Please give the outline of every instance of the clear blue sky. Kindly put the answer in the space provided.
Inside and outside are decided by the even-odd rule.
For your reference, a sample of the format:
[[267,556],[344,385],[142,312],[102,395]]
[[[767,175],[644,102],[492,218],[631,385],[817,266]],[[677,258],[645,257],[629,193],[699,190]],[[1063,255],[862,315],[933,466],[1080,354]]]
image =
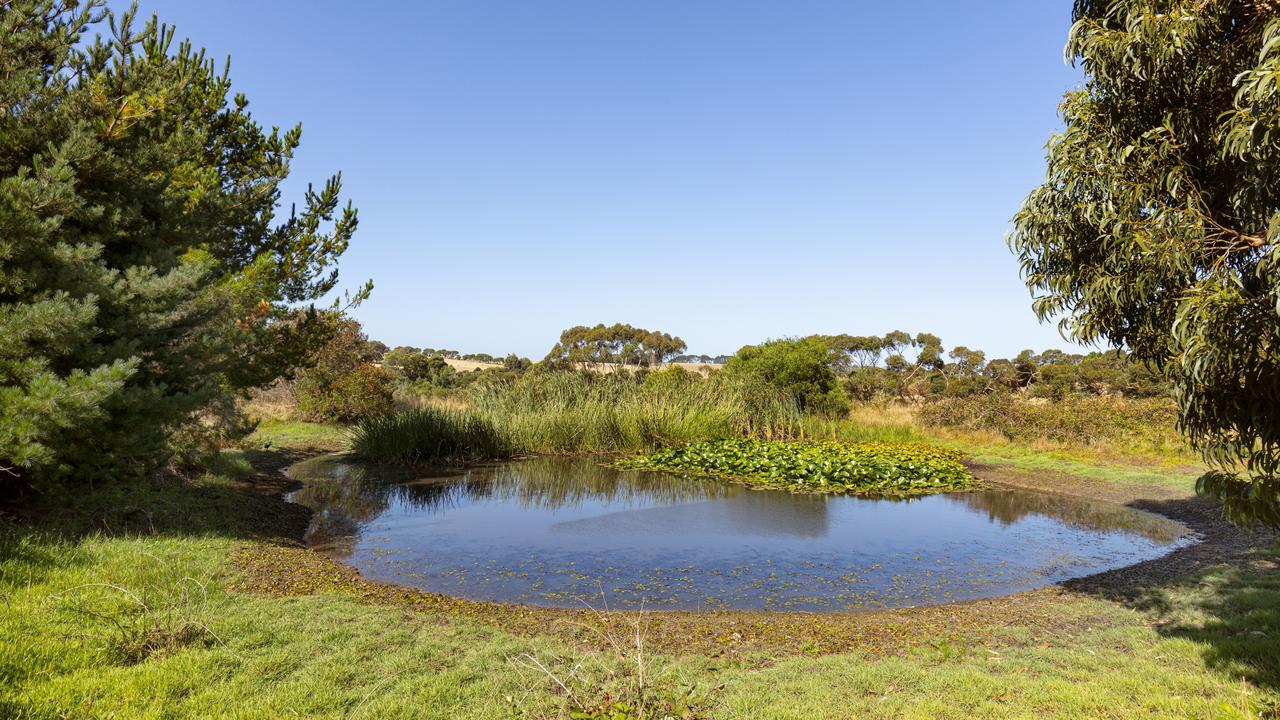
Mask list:
[[1043,145],[1057,126],[1057,102],[1081,78],[1061,55],[1070,19],[1070,0],[990,0],[985,3],[708,0],[448,0],[399,3],[143,0],[143,14],[155,11],[218,58],[231,54],[233,80],[263,124],[304,124],[292,193],[338,169],[361,214],[360,230],[341,267],[348,286],[373,278],[374,297],[355,312],[371,336],[390,343],[542,357],[565,326],[622,322],[680,334],[693,352],[717,354],[766,338],[815,333],[879,334],[894,329],[935,332],[948,347],[962,343],[1001,357],[1027,347],[1065,347],[1054,326],[1038,323],[1004,238],[1019,203],[1044,174]]

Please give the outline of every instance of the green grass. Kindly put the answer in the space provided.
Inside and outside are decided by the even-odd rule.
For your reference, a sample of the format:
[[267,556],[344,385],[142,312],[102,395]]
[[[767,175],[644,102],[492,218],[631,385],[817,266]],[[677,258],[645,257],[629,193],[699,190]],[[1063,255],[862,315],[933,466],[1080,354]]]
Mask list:
[[[156,535],[75,533],[76,514],[57,530],[9,529],[0,543],[0,717],[263,718],[290,716],[342,718],[498,718],[566,716],[573,703],[532,661],[566,683],[582,706],[595,708],[642,697],[649,707],[679,707],[690,688],[695,717],[805,718],[1158,717],[1228,718],[1259,717],[1276,705],[1280,665],[1280,575],[1273,569],[1219,568],[1148,593],[1130,609],[1095,597],[1072,599],[1061,614],[1081,626],[1047,630],[1013,624],[990,634],[958,628],[923,637],[903,653],[758,658],[737,662],[702,656],[674,657],[634,651],[634,638],[619,638],[617,651],[576,650],[553,637],[522,638],[460,617],[447,618],[362,603],[357,595],[330,593],[287,598],[260,598],[229,589],[237,574],[228,559],[245,541],[239,519],[219,500],[228,479],[211,477],[184,489],[151,488],[157,497],[133,497],[133,503],[151,503]],[[112,512],[114,497],[96,499],[85,513]],[[1258,567],[1280,560],[1276,551],[1259,551]],[[637,693],[637,666],[644,669],[644,690]]]
[[840,492],[877,496],[912,496],[973,488],[977,483],[960,461],[965,455],[961,452],[919,443],[816,441],[772,441],[753,439],[729,439],[692,444],[619,460],[615,464],[622,469],[666,471],[719,477],[753,486],[799,491]]
[[341,426],[290,420],[265,419],[261,422],[254,432],[245,441],[245,446],[254,448],[273,447],[336,449],[346,448],[348,442],[349,430]]
[[[9,717],[390,717],[450,717],[468,707],[480,717],[501,717],[505,712],[504,696],[520,690],[512,677],[492,671],[529,644],[464,625],[440,628],[393,610],[368,608],[354,598],[333,596],[267,600],[243,596],[225,590],[226,557],[235,543],[226,538],[113,539],[97,535],[72,544],[39,537],[5,547],[4,590],[10,597],[2,615],[0,716]],[[168,648],[140,657],[125,650],[145,645],[143,635],[162,633],[183,623],[199,629]],[[146,599],[146,610],[128,596],[129,592]]]
[[[997,618],[987,627],[902,624],[905,642],[832,655],[757,652],[744,657],[661,654],[644,645],[644,617],[638,653],[634,635],[611,637],[612,650],[579,646],[557,634],[516,635],[471,616],[369,603],[359,589],[267,598],[235,588],[246,584],[232,559],[239,549],[270,543],[262,502],[236,484],[257,452],[226,452],[205,476],[187,483],[168,480],[85,489],[61,498],[35,520],[0,525],[0,718],[448,718],[569,717],[569,711],[623,705],[710,718],[1276,718],[1280,709],[1280,549],[1256,549],[1251,562],[1212,568],[1121,602],[1085,595],[1045,594],[1042,621]],[[1155,483],[1189,489],[1189,469],[1153,456],[1116,460],[1108,448],[1062,445],[1043,448],[984,437],[922,430],[905,411],[865,412],[839,424],[807,420],[798,435],[854,441],[936,441],[967,452],[978,461],[1139,486]],[[261,426],[250,447],[344,447],[346,430],[329,426],[275,421]],[[531,445],[565,448],[599,408],[555,431],[528,430]],[[678,420],[664,440],[725,428]],[[616,446],[633,430],[599,437]]]
[[1185,489],[1194,488],[1195,479],[1205,472],[1203,468],[1192,465],[1179,465],[1169,466],[1159,462],[1107,462],[1087,453],[1074,452],[1069,449],[1035,449],[1012,443],[994,443],[984,444],[950,440],[942,440],[947,446],[965,450],[972,461],[987,464],[1002,465],[1028,471],[1049,471],[1086,478],[1121,483],[1156,485]]

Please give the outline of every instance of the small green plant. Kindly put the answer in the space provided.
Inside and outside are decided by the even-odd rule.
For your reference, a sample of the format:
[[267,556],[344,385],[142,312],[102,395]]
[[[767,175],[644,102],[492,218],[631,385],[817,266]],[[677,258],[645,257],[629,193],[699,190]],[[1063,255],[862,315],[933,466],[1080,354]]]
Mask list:
[[787,442],[750,439],[735,439],[699,443],[620,460],[615,465],[624,469],[684,472],[726,478],[750,485],[801,491],[844,492],[875,496],[912,496],[972,488],[978,484],[961,462],[963,454],[958,451],[919,443],[848,442],[834,441]]

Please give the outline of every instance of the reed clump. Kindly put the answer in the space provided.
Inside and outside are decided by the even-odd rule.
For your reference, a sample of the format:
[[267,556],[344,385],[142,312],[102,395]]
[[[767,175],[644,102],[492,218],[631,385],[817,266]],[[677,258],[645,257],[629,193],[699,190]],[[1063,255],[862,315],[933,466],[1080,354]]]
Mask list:
[[577,372],[533,372],[514,382],[480,384],[470,389],[461,408],[426,406],[363,420],[353,430],[352,450],[362,456],[382,461],[424,463],[455,459],[470,460],[498,459],[517,455],[638,452],[696,442],[734,437],[788,439],[804,434],[801,414],[793,399],[784,392],[750,379],[654,373],[644,379],[623,374],[601,375]]
[[352,430],[350,442],[352,451],[360,456],[385,462],[408,464],[428,464],[492,460],[512,457],[514,450],[494,425],[481,415],[467,409],[426,406],[362,419]]

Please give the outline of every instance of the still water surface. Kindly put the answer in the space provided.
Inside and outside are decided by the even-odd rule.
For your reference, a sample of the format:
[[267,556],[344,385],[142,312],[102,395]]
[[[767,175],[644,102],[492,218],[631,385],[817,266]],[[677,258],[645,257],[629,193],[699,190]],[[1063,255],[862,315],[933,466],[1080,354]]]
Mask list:
[[479,467],[458,475],[426,477],[401,469],[357,463],[331,455],[299,463],[288,472],[304,485],[290,497],[316,511],[307,539],[312,546],[336,556],[373,578],[470,598],[557,606],[626,609],[758,609],[828,611],[919,605],[1006,594],[1151,559],[1189,541],[1183,526],[1158,516],[1110,504],[1051,494],[996,488],[903,501],[765,491],[666,474],[616,471],[590,459],[543,458]]

